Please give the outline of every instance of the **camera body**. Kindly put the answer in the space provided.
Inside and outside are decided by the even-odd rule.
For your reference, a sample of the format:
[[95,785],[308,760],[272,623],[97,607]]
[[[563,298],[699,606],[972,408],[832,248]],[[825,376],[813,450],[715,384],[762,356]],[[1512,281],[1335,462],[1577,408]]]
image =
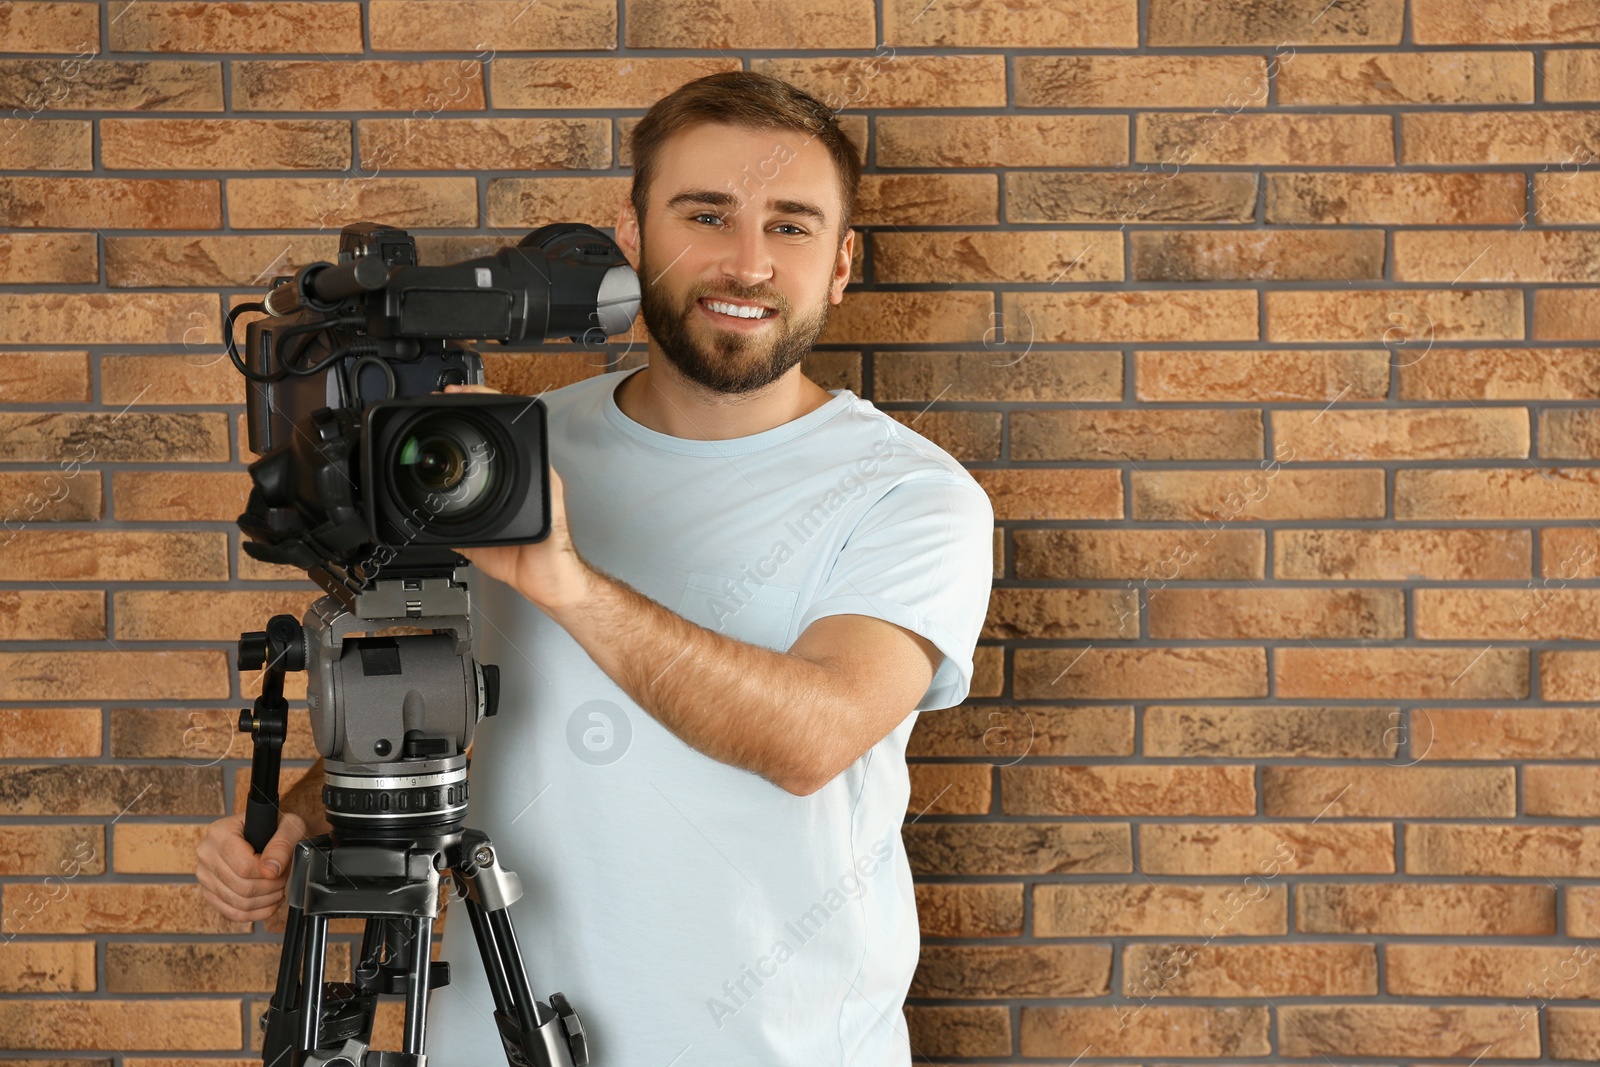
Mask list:
[[[629,329],[638,306],[638,279],[611,238],[589,226],[553,223],[491,256],[433,268],[417,265],[415,242],[405,231],[359,222],[343,229],[338,264],[315,263],[276,281],[264,302],[230,311],[226,333],[230,356],[248,380],[248,447],[261,458],[251,465],[252,492],[240,522],[247,554],[262,561],[298,565],[335,594],[368,588],[380,567],[391,577],[446,574],[465,561],[451,548],[536,542],[549,535],[550,486],[545,406],[535,397],[440,392],[447,386],[484,383],[482,356],[456,341],[470,335],[504,342],[564,335],[590,342]],[[243,354],[234,350],[233,317],[253,308],[268,313],[248,324]]]

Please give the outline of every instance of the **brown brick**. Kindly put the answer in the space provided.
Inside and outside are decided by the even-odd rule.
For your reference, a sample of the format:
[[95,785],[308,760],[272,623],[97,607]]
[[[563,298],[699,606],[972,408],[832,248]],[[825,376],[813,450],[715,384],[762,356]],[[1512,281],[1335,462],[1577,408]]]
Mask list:
[[1262,456],[1262,429],[1260,412],[1238,409],[1189,410],[1097,409],[1089,410],[1016,411],[1011,414],[1011,455],[1014,460],[1173,460],[1250,459]]
[[225,535],[218,533],[97,531],[93,530],[51,531],[25,530],[17,534],[6,551],[0,552],[0,581],[218,581],[227,579]]
[[538,225],[555,218],[610,228],[616,224],[619,210],[627,197],[629,178],[584,177],[580,178],[493,178],[488,182],[487,223],[490,227],[512,228]]
[[1143,351],[1136,353],[1136,396],[1143,401],[1228,401],[1261,402],[1306,400],[1351,401],[1383,399],[1388,393],[1389,361],[1388,352],[1337,350],[1264,352],[1207,350],[1203,352]]
[[831,109],[930,107],[977,108],[1004,108],[1006,101],[1004,56],[998,55],[884,55],[880,53],[871,56],[752,58],[751,70],[781,79],[808,92]]
[[[1358,0],[1328,8],[1323,0],[1294,0],[1266,5],[1240,4],[1216,5],[1203,0],[1152,0],[1149,16],[1149,45],[1191,48],[1206,45],[1232,47],[1301,44],[1333,46],[1400,44],[1404,11],[1403,0]],[[1286,63],[1300,57],[1292,53]]]
[[374,51],[433,51],[512,52],[563,49],[586,50],[616,48],[617,23],[615,6],[604,0],[565,0],[560,5],[537,6],[482,0],[373,0],[370,6],[372,46]]
[[1008,937],[1021,935],[1023,919],[1023,883],[999,884],[936,884],[920,883],[915,886],[916,907],[923,937]]
[[1459,768],[1455,767],[1355,767],[1269,766],[1262,768],[1262,792],[1265,814],[1278,817],[1308,816],[1337,818],[1380,817],[1510,818],[1516,815],[1515,775],[1512,767]]
[[952,998],[1085,997],[1109,994],[1112,959],[1110,945],[1044,945],[927,945],[921,947],[920,958],[909,989],[909,996]]
[[99,5],[91,2],[69,2],[65,0],[41,0],[37,2],[18,0],[0,9],[0,50],[9,53],[75,53],[81,55],[98,52],[99,30]]
[[1131,592],[1100,589],[995,589],[991,595],[989,613],[980,637],[996,639],[1042,638],[1052,639],[1115,638],[1127,627],[1136,631],[1138,608],[1137,599]]
[[1395,234],[1394,276],[1397,280],[1457,283],[1510,281],[1531,282],[1565,282],[1588,281],[1593,275],[1591,266],[1600,253],[1600,235],[1579,231],[1527,231],[1512,233],[1485,231],[1434,231],[1400,231]]
[[1267,78],[1268,64],[1265,57],[1240,55],[1213,56],[1139,55],[1048,55],[1020,54],[1015,57],[1016,107],[1085,108],[1193,107],[1221,106],[1239,91],[1263,86]]
[[1383,277],[1385,244],[1382,230],[1290,230],[1194,230],[1141,232],[1131,235],[1132,275],[1135,279],[1159,281],[1272,280],[1331,280],[1378,279]]
[[362,51],[360,5],[356,3],[317,3],[276,0],[270,3],[141,2],[137,0],[113,0],[109,8],[108,28],[113,52],[271,53],[286,52],[358,53]]
[[5,1033],[12,1049],[101,1050],[111,1048],[209,1050],[239,1046],[241,1006],[237,1000],[137,1000],[71,999],[57,994],[45,997],[0,1001],[0,1033]]
[[1540,695],[1546,701],[1594,702],[1600,689],[1600,652],[1589,650],[1568,651],[1539,651]]
[[1523,294],[1516,289],[1354,290],[1339,291],[1275,290],[1264,293],[1268,341],[1384,342],[1395,345],[1425,346],[1439,340],[1522,338],[1523,334]]
[[906,751],[909,756],[983,756],[997,765],[1012,765],[1025,756],[1124,756],[1133,754],[1134,719],[1132,707],[1077,707],[965,705],[936,714],[918,717]]
[[93,764],[10,764],[0,771],[0,811],[7,815],[110,815],[221,814],[221,768],[153,766],[117,766]]
[[1536,816],[1582,817],[1600,814],[1600,793],[1588,768],[1557,765],[1524,765],[1523,770],[1525,814]]
[[1600,121],[1589,111],[1550,111],[1540,112],[1471,111],[1406,115],[1403,120],[1403,164],[1558,163],[1568,159],[1574,145],[1590,144],[1600,129]]
[[1588,10],[1560,5],[1523,4],[1513,0],[1489,0],[1471,7],[1460,7],[1445,0],[1413,0],[1413,37],[1417,44],[1484,44],[1501,45],[1540,41],[1557,42],[1583,42],[1600,40],[1600,34]]
[[907,810],[914,818],[923,815],[980,815],[990,812],[992,773],[989,764],[915,764],[910,767],[910,792]]
[[1020,1011],[1020,1048],[1023,1056],[1070,1059],[1086,1048],[1113,1050],[1119,1055],[1197,1057],[1266,1055],[1270,1050],[1268,1009],[1264,1006],[1238,1007],[1166,1006],[1141,1005],[1136,1007],[1115,1005],[1075,1007],[1023,1006]]
[[[13,176],[0,178],[0,224],[9,227],[60,227],[126,229],[217,229],[221,222],[219,181],[207,180],[120,178],[78,178]],[[73,294],[74,299],[86,301],[103,294]],[[138,343],[151,343],[148,330]]]
[[1290,589],[1282,588],[1218,589],[1164,588],[1150,594],[1148,605],[1150,636],[1157,639],[1220,640],[1399,639],[1405,637],[1405,606],[1401,589]]
[[1280,1052],[1286,1056],[1427,1057],[1469,1058],[1492,1046],[1497,1057],[1533,1058],[1541,1051],[1538,1027],[1526,1025],[1521,1007],[1388,1004],[1338,1004],[1334,1005],[1284,1005],[1277,1008],[1280,1021]]
[[107,119],[101,125],[103,164],[109,169],[287,170],[292,169],[342,170],[350,166],[350,127],[347,121],[321,120],[231,119]]
[[1008,353],[996,351],[953,353],[931,352],[879,352],[874,359],[874,398],[879,401],[1077,401],[1108,401],[1120,399],[1122,391],[1121,355],[1113,352],[1029,352],[1020,360]]
[[147,823],[123,822],[114,827],[112,842],[117,873],[126,874],[165,874],[192,875],[196,867],[196,847],[207,831],[209,823]]
[[1600,172],[1575,170],[1577,164],[1594,161],[1596,155],[1581,145],[1574,148],[1553,173],[1546,169],[1534,174],[1534,198],[1540,223],[1574,223],[1585,224],[1591,221],[1600,199]]
[[922,822],[908,823],[901,832],[913,873],[933,875],[958,874],[963,876],[1048,874],[1053,873],[1131,873],[1131,833],[1127,824],[1102,824],[1094,827],[1072,823],[973,823],[941,824]]
[[[1540,531],[1541,557],[1540,576],[1550,578],[1558,578],[1564,581],[1600,576],[1600,531],[1588,526],[1550,528]],[[1545,581],[1541,586],[1547,588],[1552,584]]]
[[250,485],[248,475],[243,471],[224,473],[139,471],[113,475],[113,494],[115,501],[115,517],[121,521],[233,522],[244,509]]
[[[0,293],[0,344],[52,344],[191,343],[197,345],[220,343],[220,314],[215,295],[184,293],[44,293]],[[61,416],[65,419],[86,419],[92,416]]]
[[1040,884],[1033,888],[1035,937],[1190,936],[1201,938],[1216,936],[1280,935],[1286,932],[1286,891],[1271,886],[1259,895],[1242,895],[1232,886],[1144,882],[1133,884],[1098,883]]
[[1254,769],[1247,765],[1190,767],[1109,765],[1093,766],[1002,767],[1001,774],[1002,806],[1008,815],[1055,815],[1081,817],[1088,815],[1144,816],[1159,815],[1247,815],[1256,812]]
[[985,470],[971,472],[991,500],[996,519],[1119,519],[1123,517],[1121,481],[1115,470]]
[[206,413],[24,413],[0,414],[0,461],[51,462],[73,460],[80,462],[126,462],[225,461],[230,457],[226,416]]
[[1600,456],[1600,420],[1591,408],[1569,408],[1540,413],[1539,435],[1541,456],[1553,458],[1588,459]]
[[[225,286],[265,287],[278,274],[290,274],[314,261],[334,261],[337,251],[337,235],[258,236],[106,237],[108,283],[113,287],[124,286],[218,287]],[[139,386],[155,385],[154,395],[184,396],[166,403],[242,403],[245,394],[243,382],[225,356],[108,356],[106,367],[115,362],[128,369],[150,370],[181,359],[186,367],[184,373],[148,374]],[[209,387],[204,400],[192,392],[195,384],[185,381],[203,368],[211,372],[200,376],[200,382]],[[103,381],[104,402],[114,403],[107,384]],[[242,344],[243,329],[236,330]],[[147,398],[146,403],[164,402]]]
[[1395,709],[1380,708],[1277,706],[1177,706],[1149,706],[1144,713],[1144,755],[1157,757],[1390,759],[1396,754]]
[[890,283],[933,282],[1069,282],[1120,281],[1123,277],[1122,235],[1113,231],[907,232],[872,233],[875,281]]
[[236,641],[240,631],[262,629],[269,617],[279,614],[303,615],[311,602],[322,595],[320,590],[301,589],[286,591],[258,592],[147,590],[118,591],[112,594],[115,616],[115,637],[120,640],[199,641]]
[[[222,993],[269,992],[275,988],[282,948],[279,944],[110,942],[106,945],[107,993]],[[328,946],[327,972],[330,980],[348,980],[351,945],[335,943]]]
[[1015,339],[1045,342],[1091,343],[1096,341],[1195,342],[1258,339],[1258,307],[1256,293],[1248,290],[1163,290],[1155,291],[1071,292],[1008,292],[1002,294],[1002,316],[1009,327],[1008,338],[1021,331],[1026,323],[1033,332],[1032,337]]
[[1416,636],[1425,640],[1593,641],[1600,637],[1600,590],[1536,586],[1530,582],[1527,589],[1416,589],[1414,605]]
[[0,759],[97,757],[101,754],[101,715],[98,708],[66,708],[53,707],[40,709],[18,708],[0,709]]
[[[106,355],[101,361],[101,400],[106,406],[163,405],[237,405],[245,401],[245,384],[226,356],[214,353],[178,355]],[[186,282],[182,284],[233,284],[218,279],[206,282]]]
[[502,392],[534,395],[593,377],[605,372],[605,367],[592,364],[587,353],[567,352],[502,354],[483,353],[488,384]]
[[[141,759],[183,759],[188,766],[211,766],[229,754],[236,759],[249,759],[252,742],[250,736],[238,731],[238,709],[172,709],[119,707],[110,709],[110,755],[114,758]],[[288,734],[281,753],[283,760],[315,760],[318,756],[309,722],[309,712],[303,709],[290,709]]]
[[819,342],[826,344],[862,344],[875,342],[972,344],[981,342],[993,325],[993,295],[988,292],[896,292],[854,292],[832,311]]
[[[232,107],[238,111],[299,111],[322,112],[351,111],[480,111],[486,106],[481,62],[464,58],[444,60],[393,60],[371,59],[337,61],[281,60],[242,60],[232,63]],[[429,31],[437,33],[441,23],[435,15],[426,20]]]
[[1525,650],[1502,648],[1489,649],[1422,647],[1386,648],[1285,648],[1277,649],[1277,696],[1290,698],[1499,700],[1528,697],[1529,665]]
[[1550,289],[1536,291],[1535,296],[1532,337],[1539,339],[1588,340],[1600,335],[1600,289]]
[[1405,837],[1407,874],[1535,877],[1543,880],[1554,877],[1593,878],[1600,869],[1600,827],[1568,825],[1503,825],[1422,823],[1406,825]]
[[1349,529],[1283,530],[1276,533],[1276,578],[1293,580],[1472,581],[1520,579],[1529,577],[1531,565],[1531,534],[1523,529],[1444,529],[1362,530]]
[[[1589,885],[1572,885],[1567,890],[1567,916],[1566,933],[1568,937],[1593,938],[1600,929],[1600,887]],[[1552,914],[1550,930],[1540,933],[1554,933],[1554,903],[1552,898],[1550,910]],[[1551,886],[1548,891],[1553,899],[1555,891]]]
[[1385,171],[1381,173],[1337,172],[1311,173],[1271,173],[1266,176],[1266,219],[1271,223],[1348,224],[1375,225],[1384,224],[1471,225],[1521,222],[1527,208],[1524,178],[1518,173],[1438,173]]
[[35,471],[0,471],[0,552],[4,552],[15,534],[33,523],[98,520],[102,513],[101,473],[92,471],[85,472],[77,465],[76,452],[59,461],[57,470]]
[[1013,1049],[1009,1010],[1004,1007],[941,1007],[905,1006],[904,1015],[910,1040],[923,1056],[1008,1056]]
[[1138,147],[1135,158],[1140,162],[1171,165],[1388,166],[1395,164],[1393,120],[1387,115],[1199,113],[1157,112],[1137,115],[1135,137]]
[[230,667],[222,652],[192,651],[187,652],[45,651],[0,653],[0,700],[23,702],[47,700],[189,700],[226,698],[229,692]]
[[1073,116],[1042,116],[1018,115],[970,117],[882,117],[877,120],[877,163],[884,167],[1037,167],[1057,164],[1064,154],[1080,166],[1116,166],[1128,163],[1128,126],[1124,117],[1111,115]]
[[[492,92],[496,107],[525,109],[592,108],[648,108],[658,99],[688,81],[717,72],[741,69],[737,60],[719,56],[664,58],[588,59],[584,58],[497,56],[489,67]],[[550,31],[547,17],[526,20],[538,27],[541,39]],[[762,63],[808,63],[802,60],[757,60],[754,69],[762,70]],[[418,21],[432,31],[433,18]],[[438,48],[438,44],[429,43],[424,48]]]
[[14,115],[8,122],[21,122],[0,144],[0,165],[9,170],[70,170],[87,171],[93,169],[92,143],[93,139],[92,122],[85,120],[48,120],[32,119],[25,121]]
[[1296,460],[1315,461],[1510,458],[1528,457],[1531,436],[1527,408],[1473,408],[1433,408],[1406,410],[1381,410],[1275,411],[1273,417],[1275,440],[1293,445]]
[[[713,49],[720,50],[768,48],[774,39],[782,40],[789,49],[873,49],[876,32],[873,8],[857,5],[841,5],[822,0],[806,0],[791,7],[775,8],[755,0],[710,0],[696,9],[694,17],[686,20],[679,10],[640,0],[627,0],[624,45],[629,48]],[[590,47],[614,47],[609,43]]]
[[24,591],[0,591],[0,640],[55,640],[70,641],[97,640],[106,637],[104,593],[91,590],[28,590]]
[[569,168],[605,169],[611,166],[611,122],[604,118],[485,118],[429,119],[364,119],[357,122],[361,151],[361,170],[501,169],[534,170]]
[[[64,892],[56,886],[81,875],[99,875],[105,873],[105,832],[100,826],[51,824],[43,826],[0,826],[0,872],[7,876],[46,876],[52,880],[39,887],[18,887],[19,895],[33,891],[53,904]],[[8,904],[15,905],[18,900],[8,900]]]
[[1389,884],[1355,883],[1304,884],[1296,888],[1296,931],[1317,934],[1352,934],[1506,936],[1547,936],[1556,933],[1556,890],[1554,886],[1527,884],[1446,884],[1432,882],[1421,884]]
[[1022,9],[994,0],[962,5],[926,5],[926,0],[888,0],[884,5],[883,41],[892,46],[932,47],[1035,48],[1044,40],[1057,49],[1108,49],[1135,48],[1139,42],[1137,6],[1129,0],[1085,0],[1081,3],[1051,0]]
[[0,925],[0,932],[38,934],[61,933],[143,933],[154,929],[166,934],[249,934],[252,925],[225,920],[203,901],[200,887],[191,880],[186,883],[105,883],[73,882],[72,891],[23,923],[8,910]]
[[1087,648],[1083,649],[1016,649],[1013,654],[1013,693],[1018,699],[1103,700],[1158,698],[1179,693],[1194,699],[1266,696],[1265,650],[1257,647],[1185,648]]
[[1140,829],[1141,867],[1147,874],[1250,875],[1262,885],[1244,887],[1257,897],[1277,874],[1394,873],[1394,830],[1390,824],[1353,823],[1317,825],[1313,822],[1143,824]]
[[1377,994],[1377,959],[1375,946],[1349,943],[1295,944],[1203,944],[1144,942],[1123,947],[1123,995],[1146,999],[1157,996],[1236,997],[1360,996]]
[[96,988],[96,948],[93,942],[78,941],[74,942],[20,942],[9,945],[6,953],[0,956],[0,990],[9,993],[42,993],[93,992]]
[[[94,234],[70,233],[15,233],[0,236],[0,282],[7,284],[93,283],[98,280],[98,257]],[[0,401],[8,396],[6,385],[0,385]],[[29,353],[25,357],[64,355]],[[0,355],[0,364],[11,357]]]
[[1277,83],[1277,103],[1285,105],[1494,104],[1531,103],[1533,99],[1533,54],[1524,50],[1495,52],[1331,53],[1298,54],[1283,64]]
[[927,225],[991,225],[998,222],[998,181],[995,176],[982,174],[868,174],[863,176],[852,219],[854,225],[912,226]]
[[1252,175],[1184,172],[1169,174],[1148,170],[1138,173],[1114,172],[1065,172],[1023,171],[1006,173],[1007,221],[1068,223],[1087,222],[1185,222],[1208,223],[1247,222],[1254,219],[1257,189]]
[[1600,101],[1600,49],[1561,49],[1544,52],[1544,100],[1554,102],[1585,102]]
[[1378,470],[1299,469],[1280,467],[1274,470],[1198,471],[1135,471],[1133,475],[1133,518],[1149,521],[1275,521],[1279,520],[1383,518],[1384,512],[1384,473]]
[[1400,370],[1400,399],[1435,400],[1464,399],[1508,400],[1541,399],[1588,399],[1600,391],[1600,354],[1586,349],[1561,349],[1497,348],[1461,349],[1433,348],[1424,359],[1404,363]]
[[1263,577],[1264,537],[1260,530],[1223,530],[1208,541],[1186,531],[1018,530],[1014,531],[1016,577],[1026,579],[1053,578],[1103,580],[1127,579],[1186,580],[1239,580]]
[[246,229],[270,229],[307,226],[334,227],[344,218],[358,218],[403,227],[477,226],[478,222],[476,177],[384,177],[359,175],[342,178],[229,179],[228,185],[230,225]]
[[0,107],[34,113],[47,110],[104,111],[223,111],[221,63],[213,61],[126,61],[95,58],[91,60],[0,59]]
[[1545,1012],[1549,1025],[1549,1052],[1552,1057],[1567,1060],[1593,1060],[1600,1056],[1600,1014],[1589,1008],[1546,1007]]
[[959,411],[895,411],[885,412],[900,423],[911,427],[963,463],[996,461],[1001,455],[1001,414],[997,412]]
[[1490,759],[1600,759],[1600,724],[1586,708],[1543,708],[1473,709],[1427,709],[1423,712],[1432,722],[1432,743],[1427,756],[1443,760]]
[[1396,471],[1395,517],[1399,519],[1467,519],[1478,517],[1499,520],[1522,518],[1575,519],[1600,517],[1600,472],[1582,468],[1469,468]]

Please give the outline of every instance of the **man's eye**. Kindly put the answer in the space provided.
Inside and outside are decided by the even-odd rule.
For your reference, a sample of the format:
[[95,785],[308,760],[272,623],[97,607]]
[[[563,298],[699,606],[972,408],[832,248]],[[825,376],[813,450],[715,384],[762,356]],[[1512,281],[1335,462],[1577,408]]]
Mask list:
[[708,213],[700,213],[692,217],[697,221],[703,218],[711,218],[715,219],[719,222],[721,221],[721,217],[713,213],[706,212]]
[[782,227],[786,227],[791,230],[795,231],[796,234],[802,235],[806,232],[802,228],[795,225],[786,223],[778,225]]

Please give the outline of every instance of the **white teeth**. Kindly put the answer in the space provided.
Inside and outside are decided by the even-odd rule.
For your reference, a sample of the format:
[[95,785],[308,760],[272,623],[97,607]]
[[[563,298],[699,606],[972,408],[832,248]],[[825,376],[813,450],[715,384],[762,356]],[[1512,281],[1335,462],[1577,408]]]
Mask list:
[[765,313],[764,309],[757,307],[748,307],[712,301],[707,301],[706,305],[712,310],[732,316],[744,318],[761,318]]

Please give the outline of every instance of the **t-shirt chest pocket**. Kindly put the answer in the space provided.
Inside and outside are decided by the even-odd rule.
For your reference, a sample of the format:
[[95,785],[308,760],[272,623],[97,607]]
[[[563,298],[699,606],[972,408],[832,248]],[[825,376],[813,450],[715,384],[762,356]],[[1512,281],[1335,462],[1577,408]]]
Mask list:
[[743,582],[727,576],[695,571],[689,574],[685,590],[677,609],[678,614],[703,627],[744,642],[781,651],[788,647],[787,637],[798,598],[798,590]]

